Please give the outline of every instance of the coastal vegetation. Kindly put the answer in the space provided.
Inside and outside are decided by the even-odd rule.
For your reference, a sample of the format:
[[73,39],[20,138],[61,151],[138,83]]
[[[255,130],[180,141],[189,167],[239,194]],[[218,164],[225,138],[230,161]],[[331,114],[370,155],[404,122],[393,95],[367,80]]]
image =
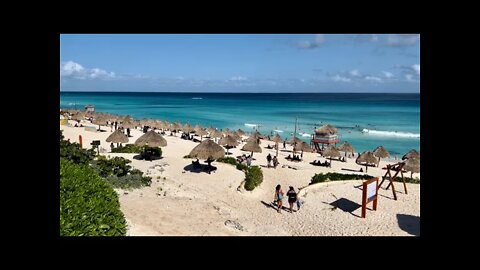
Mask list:
[[[354,174],[327,173],[325,174],[323,173],[318,173],[313,176],[311,180],[310,185],[323,182],[330,181],[356,180],[365,180],[369,179],[374,178],[373,176],[365,174],[364,175]],[[421,179],[417,178],[412,178],[414,179],[407,177],[404,178],[406,183],[410,183],[419,184]],[[402,178],[398,178],[399,181]],[[381,180],[381,178],[378,179]]]
[[60,236],[124,236],[126,232],[126,223],[123,213],[121,212],[117,194],[113,188],[137,188],[151,185],[151,177],[143,177],[143,172],[137,169],[132,170],[130,165],[131,161],[120,157],[108,159],[104,156],[100,156],[95,160],[95,151],[91,149],[82,149],[79,144],[66,141],[60,130]]
[[128,145],[113,148],[111,152],[114,153],[136,153],[149,152],[154,156],[162,157],[162,149],[159,147],[139,146],[138,146],[134,144],[126,144]]
[[235,158],[231,157],[223,157],[225,158],[220,158],[216,160],[219,162],[230,164],[236,166],[237,169],[245,172],[245,189],[249,191],[252,191],[253,189],[261,184],[263,180],[263,173],[260,167],[258,166],[253,166],[249,167],[241,163],[238,163]]

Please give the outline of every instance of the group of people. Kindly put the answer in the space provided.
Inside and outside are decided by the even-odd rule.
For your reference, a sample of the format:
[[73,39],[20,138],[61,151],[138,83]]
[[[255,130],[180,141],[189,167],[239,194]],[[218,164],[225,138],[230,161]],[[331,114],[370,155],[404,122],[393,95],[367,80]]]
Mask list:
[[272,159],[272,157],[270,153],[269,153],[266,158],[267,160],[267,166],[269,169],[272,165],[276,170],[276,166],[277,167],[279,163],[277,157],[275,156],[274,155]]
[[[289,209],[290,213],[293,213],[293,206],[296,202],[297,206],[297,210],[298,212],[302,204],[299,198],[298,199],[298,194],[293,187],[294,186],[289,186],[289,190],[287,191],[286,196],[288,197]],[[277,206],[277,212],[281,214],[280,210],[282,209],[283,202],[283,199],[285,195],[282,189],[280,184],[278,184],[275,189],[274,198],[274,202]]]
[[289,154],[286,158],[287,160],[296,161],[300,161],[302,160],[302,156],[300,155],[293,155],[293,157]]
[[329,167],[331,165],[330,162],[329,163],[326,159],[324,162],[319,161],[321,160],[316,161],[318,160],[314,160],[311,164],[315,166],[320,166]]
[[246,156],[244,153],[243,155],[238,158],[237,159],[238,162],[242,164],[245,163],[249,168],[251,165],[251,163],[253,159],[251,156],[251,155]]

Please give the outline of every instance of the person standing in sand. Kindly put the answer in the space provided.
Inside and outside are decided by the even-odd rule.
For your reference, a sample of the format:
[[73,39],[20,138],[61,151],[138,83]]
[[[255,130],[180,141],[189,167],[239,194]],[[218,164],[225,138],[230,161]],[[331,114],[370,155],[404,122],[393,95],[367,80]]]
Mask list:
[[278,213],[282,213],[280,211],[282,207],[282,202],[284,194],[284,193],[281,188],[281,185],[278,184],[276,187],[274,197],[274,202],[278,203],[277,204],[278,209],[277,210]]
[[272,158],[274,168],[276,169],[276,168],[278,164],[278,160],[276,156],[274,156],[273,159]]
[[297,194],[294,189],[293,186],[289,186],[289,191],[287,192],[288,200],[290,208],[290,213],[294,212],[293,211],[293,205],[297,200]]
[[271,153],[269,153],[266,158],[267,158],[267,167],[270,168],[270,165],[272,158],[270,154]]

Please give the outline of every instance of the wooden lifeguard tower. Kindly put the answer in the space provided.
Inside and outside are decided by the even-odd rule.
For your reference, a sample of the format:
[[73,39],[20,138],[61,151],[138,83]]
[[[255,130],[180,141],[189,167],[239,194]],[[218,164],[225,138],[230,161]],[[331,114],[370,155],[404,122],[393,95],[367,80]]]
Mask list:
[[[336,128],[328,124],[316,129],[315,128],[315,133],[316,134],[312,135],[311,144],[317,152],[323,150],[325,145],[332,145],[330,144],[336,145],[339,141]],[[319,145],[320,144],[322,145],[321,149]]]
[[[405,194],[408,194],[406,184],[403,173],[406,172],[403,168],[405,166],[405,162],[401,162],[394,164],[390,165],[386,165],[387,172],[385,174],[382,178],[382,180],[378,186],[379,190],[381,186],[385,180],[389,180],[391,182],[387,185],[386,189],[388,190],[391,185],[394,198],[394,200],[397,200],[397,198],[394,185],[394,181],[399,178],[398,177],[399,172],[401,177],[404,187]],[[391,171],[395,171],[395,173],[392,177],[391,172]]]

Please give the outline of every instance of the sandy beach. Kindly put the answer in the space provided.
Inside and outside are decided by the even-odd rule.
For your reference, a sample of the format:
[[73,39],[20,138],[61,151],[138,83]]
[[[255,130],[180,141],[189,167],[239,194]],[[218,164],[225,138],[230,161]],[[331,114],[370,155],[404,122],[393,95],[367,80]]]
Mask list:
[[[386,183],[379,191],[378,207],[376,211],[368,210],[366,219],[361,218],[361,180],[349,181],[327,182],[307,187],[313,175],[321,172],[356,173],[341,168],[356,170],[366,167],[355,164],[355,158],[347,158],[347,162],[332,161],[332,168],[313,166],[309,162],[326,159],[315,153],[303,153],[303,162],[292,162],[285,159],[293,148],[287,144],[286,150],[280,144],[279,159],[280,164],[276,169],[267,167],[266,155],[275,155],[276,149],[266,149],[267,145],[274,146],[273,142],[261,140],[262,153],[254,153],[252,165],[261,165],[264,177],[262,184],[253,191],[236,191],[246,175],[231,165],[217,162],[212,163],[218,168],[213,174],[191,172],[185,169],[193,160],[184,158],[198,143],[181,139],[178,132],[176,136],[164,135],[169,145],[162,147],[162,159],[150,161],[132,159],[135,154],[119,153],[109,153],[111,145],[104,140],[111,134],[111,128],[103,126],[104,132],[87,131],[83,128],[61,125],[65,139],[78,143],[80,134],[83,139],[83,148],[89,148],[92,140],[100,140],[101,154],[112,157],[121,156],[132,161],[131,165],[152,177],[152,186],[130,191],[117,189],[122,210],[128,223],[128,235],[133,236],[380,236],[411,236],[420,234],[420,184],[407,184],[408,194],[404,193],[403,184],[395,182],[398,200],[394,200],[391,189],[385,191]],[[288,191],[288,186],[293,186],[297,189],[305,187],[300,194],[304,204],[298,212],[290,213],[282,210],[280,215],[270,205],[273,199],[276,184],[281,184],[284,192]],[[382,159],[379,167],[368,167],[368,174],[380,178],[387,172],[381,168],[396,161]],[[330,204],[340,199],[350,202],[354,211],[345,211]],[[133,143],[143,134],[141,130],[132,129],[129,143]],[[232,157],[250,153],[240,150],[244,143],[229,151]],[[288,207],[288,202],[284,199],[284,206]],[[74,125],[75,121],[69,120],[70,124]],[[417,172],[413,177],[421,177]],[[411,177],[409,172],[404,175]]]

